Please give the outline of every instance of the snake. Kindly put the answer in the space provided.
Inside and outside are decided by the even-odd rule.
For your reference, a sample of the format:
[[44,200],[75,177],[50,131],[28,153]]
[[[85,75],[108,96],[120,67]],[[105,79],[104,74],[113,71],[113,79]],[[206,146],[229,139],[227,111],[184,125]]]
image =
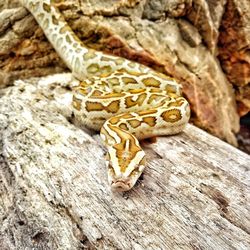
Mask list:
[[67,23],[54,2],[49,0],[20,0],[22,5],[33,15],[49,41],[70,70],[74,78],[80,83],[72,89],[72,112],[80,123],[88,128],[99,131],[102,140],[107,149],[106,161],[107,165],[107,178],[112,191],[123,192],[132,189],[147,165],[146,155],[140,144],[140,140],[160,136],[178,134],[184,129],[190,118],[190,106],[188,102],[182,95],[182,87],[175,79],[137,62],[89,48],[82,42]]

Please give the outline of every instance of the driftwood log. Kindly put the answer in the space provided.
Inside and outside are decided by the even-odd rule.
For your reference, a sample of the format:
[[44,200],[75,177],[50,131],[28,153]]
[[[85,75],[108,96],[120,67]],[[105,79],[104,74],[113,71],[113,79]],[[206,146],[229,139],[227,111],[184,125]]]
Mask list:
[[[235,134],[239,128],[239,115],[247,113],[250,109],[250,93],[249,89],[250,69],[249,53],[250,43],[249,31],[250,17],[250,0],[220,0],[216,1],[200,0],[141,0],[95,1],[78,0],[64,1],[55,1],[63,15],[72,28],[87,46],[138,61],[158,70],[175,77],[183,85],[184,93],[191,104],[193,113],[192,119],[194,123],[231,144],[236,145]],[[5,86],[11,83],[15,79],[47,75],[53,73],[66,71],[66,67],[50,45],[32,16],[15,0],[2,0],[0,4],[0,85]],[[236,108],[236,100],[237,98],[238,114]]]
[[[184,132],[178,135],[158,138],[157,144],[143,144],[148,157],[148,165],[142,178],[132,191],[121,194],[112,193],[109,188],[105,164],[105,149],[100,142],[99,135],[79,127],[71,112],[71,87],[78,83],[68,74],[60,74],[42,78],[16,81],[12,87],[14,80],[67,71],[66,67],[50,45],[32,16],[15,0],[1,0],[0,5],[0,88],[0,146],[0,250],[23,249],[214,249],[250,249],[250,157],[233,147],[192,125],[188,125]],[[174,77],[183,85],[184,93],[192,105],[194,123],[236,146],[235,134],[239,127],[239,116],[250,110],[249,95],[250,64],[249,59],[249,43],[250,4],[248,0],[239,1],[233,0],[208,1],[204,0],[160,0],[154,1],[142,0],[70,1],[55,1],[69,24],[81,39],[90,47],[138,61]],[[238,106],[237,114],[235,98]]]
[[188,125],[184,132],[178,135],[158,138],[157,143],[144,145],[148,158],[148,165],[141,180],[130,192],[120,194],[112,193],[107,182],[107,173],[104,160],[105,150],[100,141],[98,134],[78,128],[68,107],[71,100],[70,87],[76,83],[68,73],[23,81],[16,81],[15,86],[2,90],[0,104],[0,250],[23,249],[134,249],[239,249],[246,250],[250,248],[250,174],[250,157],[232,146],[192,125]]

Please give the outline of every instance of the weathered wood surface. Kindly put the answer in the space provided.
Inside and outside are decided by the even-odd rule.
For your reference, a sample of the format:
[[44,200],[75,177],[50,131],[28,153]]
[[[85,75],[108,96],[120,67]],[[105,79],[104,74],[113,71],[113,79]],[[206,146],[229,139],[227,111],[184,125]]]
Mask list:
[[142,179],[132,191],[122,194],[116,194],[111,192],[107,183],[106,167],[104,161],[105,149],[100,142],[99,135],[84,131],[73,124],[68,107],[71,97],[66,84],[71,81],[69,73],[37,79],[16,82],[15,86],[3,91],[0,101],[0,191],[0,249],[138,249],[250,249],[250,243],[250,173],[250,157],[242,152],[192,125],[188,125],[184,132],[178,135],[159,138],[156,144],[144,145],[148,158],[148,165]]

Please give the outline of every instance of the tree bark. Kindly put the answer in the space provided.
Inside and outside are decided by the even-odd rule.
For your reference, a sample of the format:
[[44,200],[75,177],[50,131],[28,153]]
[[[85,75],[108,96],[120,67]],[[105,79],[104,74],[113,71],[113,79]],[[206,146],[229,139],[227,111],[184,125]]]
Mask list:
[[99,135],[89,131],[84,131],[75,125],[70,111],[71,94],[70,87],[76,83],[68,73],[23,81],[16,81],[15,86],[2,90],[0,102],[0,229],[1,249],[124,249],[250,249],[249,161],[250,156],[192,125],[188,125],[184,132],[178,135],[158,138],[157,143],[143,145],[149,161],[142,178],[132,190],[123,194],[112,193],[107,182],[107,171],[104,161],[105,150],[100,141]]
[[[75,32],[87,46],[110,53],[125,57],[140,62],[174,77],[182,84],[185,95],[191,104],[193,113],[192,120],[195,124],[226,141],[234,145],[237,145],[234,134],[239,130],[239,116],[236,110],[235,94],[231,82],[235,88],[239,114],[243,115],[250,110],[249,97],[249,86],[250,66],[248,53],[250,45],[248,27],[250,22],[249,13],[250,5],[248,0],[241,1],[231,0],[210,1],[202,0],[176,0],[172,1],[160,0],[155,1],[141,0],[100,1],[73,1],[55,1],[62,14]],[[5,86],[15,79],[46,75],[58,72],[64,72],[67,68],[50,45],[32,16],[19,5],[17,0],[10,1],[4,0],[0,6],[0,85]],[[241,25],[231,27],[230,22],[231,18]],[[223,72],[216,55],[222,62]]]

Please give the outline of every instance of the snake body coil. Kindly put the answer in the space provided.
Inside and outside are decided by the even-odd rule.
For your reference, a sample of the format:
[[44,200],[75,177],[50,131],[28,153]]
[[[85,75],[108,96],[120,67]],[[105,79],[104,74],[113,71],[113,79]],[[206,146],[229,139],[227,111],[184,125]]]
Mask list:
[[145,167],[145,154],[139,144],[138,140],[161,135],[166,135],[180,133],[188,122],[190,114],[190,108],[188,103],[181,95],[181,89],[178,83],[173,79],[162,74],[156,72],[147,67],[123,58],[105,54],[88,48],[82,43],[67,24],[57,8],[48,0],[21,0],[22,4],[31,12],[36,19],[51,43],[60,56],[71,70],[73,75],[82,82],[74,89],[73,98],[73,110],[75,115],[82,124],[88,127],[96,130],[100,130],[101,137],[108,149],[108,178],[113,190],[120,191],[127,191],[133,187]]

